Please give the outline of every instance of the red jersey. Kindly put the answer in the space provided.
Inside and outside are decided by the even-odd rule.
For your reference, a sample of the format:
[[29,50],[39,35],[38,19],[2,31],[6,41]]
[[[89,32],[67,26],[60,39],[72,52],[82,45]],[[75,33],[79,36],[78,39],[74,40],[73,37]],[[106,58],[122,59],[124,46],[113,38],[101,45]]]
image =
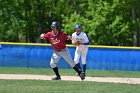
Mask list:
[[59,51],[66,48],[65,40],[69,38],[68,37],[64,32],[59,32],[57,33],[59,34],[55,35],[51,32],[47,32],[44,36],[45,39],[48,39],[52,46],[52,47],[55,51]]

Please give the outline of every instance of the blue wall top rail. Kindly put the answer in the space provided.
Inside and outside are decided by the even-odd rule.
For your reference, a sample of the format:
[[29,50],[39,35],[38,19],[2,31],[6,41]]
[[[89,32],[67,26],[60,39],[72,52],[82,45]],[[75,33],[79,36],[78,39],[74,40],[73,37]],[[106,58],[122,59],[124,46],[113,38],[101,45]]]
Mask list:
[[[140,47],[124,46],[112,46],[98,45],[89,45],[90,48],[113,48],[126,49],[136,49],[140,50]],[[0,42],[0,44],[4,44],[13,45],[21,45],[34,46],[52,46],[50,44],[44,43],[22,43],[8,42]],[[68,47],[75,47],[75,46],[71,44],[67,44]]]

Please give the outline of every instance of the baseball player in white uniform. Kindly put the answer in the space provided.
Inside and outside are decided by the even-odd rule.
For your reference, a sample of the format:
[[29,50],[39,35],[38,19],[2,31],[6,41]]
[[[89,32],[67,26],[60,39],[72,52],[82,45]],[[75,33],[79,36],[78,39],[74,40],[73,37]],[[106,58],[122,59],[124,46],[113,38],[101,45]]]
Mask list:
[[[80,41],[80,45],[76,46],[76,48],[75,52],[74,61],[76,65],[79,69],[85,73],[86,73],[86,58],[88,50],[89,39],[88,38],[86,34],[87,33],[82,32],[81,29],[81,25],[76,25],[75,27],[75,31],[72,35],[72,39],[73,38],[79,41]],[[82,67],[83,65],[82,69],[79,62],[80,56],[82,60]],[[74,43],[74,40],[72,40],[72,43]]]

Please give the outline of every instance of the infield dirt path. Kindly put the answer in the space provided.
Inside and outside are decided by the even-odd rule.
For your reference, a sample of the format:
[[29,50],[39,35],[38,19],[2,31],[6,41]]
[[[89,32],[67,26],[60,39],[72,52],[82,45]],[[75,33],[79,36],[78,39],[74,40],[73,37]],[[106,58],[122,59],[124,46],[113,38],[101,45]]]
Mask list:
[[[86,79],[84,81],[99,82],[103,82],[116,83],[120,83],[135,84],[140,84],[140,78],[127,78],[113,77],[86,77]],[[9,79],[18,80],[52,80],[50,79],[54,76],[40,75],[36,75],[22,74],[0,74],[0,79],[8,80],[6,79],[11,80]],[[71,81],[82,81],[78,76],[61,76],[62,79],[60,80]]]

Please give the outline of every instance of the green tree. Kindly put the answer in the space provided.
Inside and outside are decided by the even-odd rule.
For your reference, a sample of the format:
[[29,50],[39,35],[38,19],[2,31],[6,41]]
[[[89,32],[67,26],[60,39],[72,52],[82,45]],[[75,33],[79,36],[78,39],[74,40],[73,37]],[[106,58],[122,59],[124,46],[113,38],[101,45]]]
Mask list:
[[81,24],[82,26],[82,30],[87,33],[89,38],[90,38],[90,44],[109,45],[115,45],[140,46],[140,6],[140,1],[138,0],[0,0],[0,18],[1,16],[0,23],[0,41],[21,42],[40,42],[39,35],[50,30],[50,25],[52,21],[59,21],[62,27],[62,30],[68,34],[72,34],[74,32],[74,28],[76,24]]
[[[71,25],[64,25],[64,30],[68,32],[69,33],[73,32],[71,31],[71,27],[78,22],[79,23],[81,23],[84,27],[83,26],[83,31],[87,32],[90,39],[90,44],[110,45],[132,45],[133,43],[133,36],[134,32],[132,31],[131,30],[132,26],[131,25],[131,18],[130,14],[131,10],[131,1],[123,0],[124,1],[118,0],[111,0],[113,1],[107,0],[88,0],[88,2],[83,4],[86,6],[84,11],[81,10],[84,14],[85,15],[81,14],[74,13],[69,16],[64,16],[64,22],[69,24]],[[81,2],[80,4],[83,5]],[[81,5],[77,6],[79,7]],[[67,29],[70,28],[70,30]]]
[[19,36],[19,34],[22,30],[21,28],[25,26],[24,24],[24,20],[22,20],[22,11],[20,10],[23,10],[19,7],[22,2],[21,2],[17,0],[14,1],[10,0],[1,0],[0,7],[1,8],[0,13],[1,20],[0,21],[0,40],[3,41],[19,41],[20,34]]

